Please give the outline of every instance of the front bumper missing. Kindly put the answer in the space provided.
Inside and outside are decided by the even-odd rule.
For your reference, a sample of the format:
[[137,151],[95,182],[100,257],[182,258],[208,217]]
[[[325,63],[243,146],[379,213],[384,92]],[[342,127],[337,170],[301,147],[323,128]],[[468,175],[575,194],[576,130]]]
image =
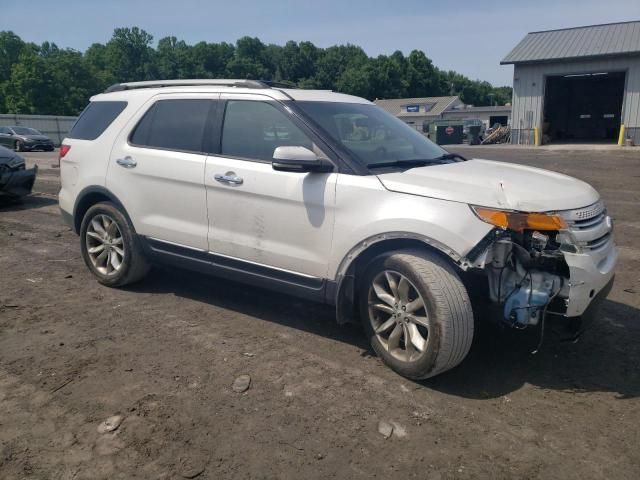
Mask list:
[[10,171],[0,174],[0,196],[19,197],[27,195],[31,193],[37,174],[38,168],[37,165],[30,169]]
[[581,316],[587,312],[596,297],[600,297],[602,292],[611,286],[613,282],[615,266],[618,258],[618,254],[613,241],[609,242],[599,250],[580,254],[564,253],[565,260],[569,268],[570,277],[568,297],[566,299],[566,310],[565,314],[568,318]]
[[606,285],[591,299],[586,309],[581,316],[573,317],[560,317],[553,320],[552,332],[558,337],[560,341],[567,342],[573,342],[577,341],[584,331],[597,319],[600,308],[613,287],[615,276],[612,276]]

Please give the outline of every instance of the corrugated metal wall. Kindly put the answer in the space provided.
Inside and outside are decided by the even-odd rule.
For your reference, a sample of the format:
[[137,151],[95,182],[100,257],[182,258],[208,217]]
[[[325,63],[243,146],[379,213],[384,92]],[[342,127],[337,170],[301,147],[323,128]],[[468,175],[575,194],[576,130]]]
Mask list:
[[34,128],[52,139],[54,143],[58,146],[66,136],[76,121],[77,117],[63,116],[29,115],[0,114],[0,126],[21,126]]
[[514,84],[512,119],[512,143],[529,144],[533,143],[533,127],[541,127],[543,118],[543,105],[546,76],[588,73],[626,71],[626,84],[623,105],[622,121],[629,135],[633,135],[635,144],[640,145],[640,57],[630,57],[587,61],[515,65],[514,72]]

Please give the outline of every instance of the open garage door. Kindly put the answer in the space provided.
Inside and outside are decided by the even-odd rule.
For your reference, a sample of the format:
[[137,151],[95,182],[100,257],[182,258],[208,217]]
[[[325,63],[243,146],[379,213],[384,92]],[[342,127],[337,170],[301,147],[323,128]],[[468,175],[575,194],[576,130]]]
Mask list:
[[557,143],[568,142],[616,142],[620,130],[625,78],[625,72],[598,73],[547,77],[545,93],[543,130],[544,140]]

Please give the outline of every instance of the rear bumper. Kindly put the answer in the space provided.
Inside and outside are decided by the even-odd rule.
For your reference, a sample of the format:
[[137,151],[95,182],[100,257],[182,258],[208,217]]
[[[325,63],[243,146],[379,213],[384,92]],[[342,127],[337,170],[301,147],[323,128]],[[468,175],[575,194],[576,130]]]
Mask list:
[[22,145],[22,149],[26,151],[32,151],[37,150],[50,151],[54,150],[54,146],[51,142],[51,144],[46,143],[40,144],[35,144],[23,143]]
[[60,210],[62,218],[64,223],[69,227],[76,233],[75,224],[74,219],[72,214],[66,211],[60,207]]
[[19,197],[27,195],[31,193],[36,177],[38,169],[35,165],[32,169],[19,170],[5,173],[0,176],[0,196]]

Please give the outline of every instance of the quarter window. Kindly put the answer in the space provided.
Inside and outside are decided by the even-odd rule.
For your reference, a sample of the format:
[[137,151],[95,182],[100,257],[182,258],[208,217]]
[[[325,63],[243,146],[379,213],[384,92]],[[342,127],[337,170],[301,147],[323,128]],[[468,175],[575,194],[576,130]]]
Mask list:
[[127,102],[123,101],[96,101],[89,104],[81,114],[67,137],[74,139],[89,140],[94,140],[100,136],[120,114],[127,106]]
[[171,99],[156,102],[137,125],[130,139],[131,143],[137,146],[200,153],[206,151],[203,146],[204,134],[210,110],[213,104],[211,100],[197,99]]
[[225,156],[237,157],[265,161],[272,161],[275,148],[282,146],[302,146],[315,151],[318,155],[323,156],[305,133],[300,129],[284,114],[271,104],[259,101],[235,100],[227,101],[222,135],[221,154]]

